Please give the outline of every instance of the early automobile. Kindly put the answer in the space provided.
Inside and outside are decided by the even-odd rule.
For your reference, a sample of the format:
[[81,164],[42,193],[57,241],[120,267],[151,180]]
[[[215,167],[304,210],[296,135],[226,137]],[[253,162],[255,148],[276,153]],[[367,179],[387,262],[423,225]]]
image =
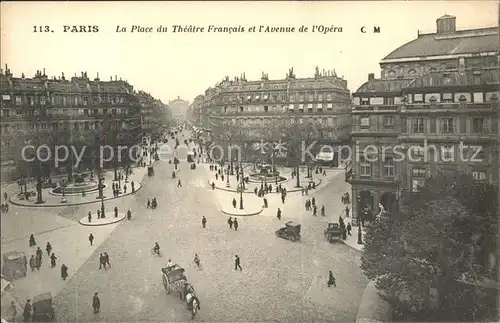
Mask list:
[[52,296],[50,292],[38,295],[33,298],[32,309],[33,309],[32,322],[51,322],[55,320],[55,311],[54,306],[52,300]]
[[332,242],[340,239],[342,235],[342,231],[338,223],[328,223],[328,226],[324,231],[325,236],[328,242]]
[[300,231],[301,229],[301,225],[293,221],[289,221],[285,223],[285,227],[279,229],[275,231],[276,236],[280,237],[281,238],[293,241],[293,242],[298,241],[301,239]]

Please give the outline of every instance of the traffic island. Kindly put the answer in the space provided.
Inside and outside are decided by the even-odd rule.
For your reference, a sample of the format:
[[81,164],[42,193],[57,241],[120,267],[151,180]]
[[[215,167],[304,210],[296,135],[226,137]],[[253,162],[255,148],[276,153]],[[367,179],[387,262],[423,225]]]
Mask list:
[[106,210],[107,217],[98,219],[96,214],[93,214],[90,223],[88,220],[88,215],[83,217],[79,221],[80,224],[84,226],[103,226],[112,224],[117,223],[125,219],[126,215],[126,213],[122,213],[118,212],[118,216],[116,218],[113,210]]
[[[51,189],[43,189],[43,197],[45,201],[43,204],[36,204],[36,197],[32,198],[29,200],[22,200],[15,196],[11,196],[10,203],[16,206],[29,207],[65,207],[89,204],[101,202],[101,199],[97,199],[97,192],[90,192],[84,195],[86,196],[65,194],[65,196],[52,195],[50,192]],[[134,192],[129,188],[125,194],[123,193],[117,197],[113,197],[112,191],[110,185],[103,193],[105,196],[104,201],[107,201],[116,199],[135,194],[142,188],[142,184],[138,181],[134,181]]]
[[252,205],[248,206],[243,209],[239,209],[239,207],[233,208],[232,206],[228,207],[223,207],[222,206],[221,211],[224,215],[231,216],[254,216],[260,214],[263,210],[263,208],[255,205]]

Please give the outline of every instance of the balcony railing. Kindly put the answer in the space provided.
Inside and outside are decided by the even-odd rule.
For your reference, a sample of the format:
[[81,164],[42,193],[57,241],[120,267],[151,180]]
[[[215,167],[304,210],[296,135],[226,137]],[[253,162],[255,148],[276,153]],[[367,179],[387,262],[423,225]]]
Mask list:
[[433,103],[412,103],[402,106],[403,110],[407,110],[412,109],[410,110],[441,109],[498,109],[500,102],[495,102],[477,103],[471,102],[467,103],[455,102],[435,102]]

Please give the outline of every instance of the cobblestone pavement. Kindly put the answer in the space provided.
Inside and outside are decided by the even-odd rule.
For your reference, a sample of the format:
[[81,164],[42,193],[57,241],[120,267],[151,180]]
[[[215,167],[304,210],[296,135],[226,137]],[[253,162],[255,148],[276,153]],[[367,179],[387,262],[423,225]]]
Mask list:
[[[191,317],[177,295],[167,295],[162,285],[161,270],[169,258],[186,268],[186,275],[195,288],[200,299],[201,310],[195,320],[217,322],[279,321],[288,322],[311,321],[332,321],[339,322],[354,321],[358,305],[367,282],[359,268],[359,253],[343,244],[328,244],[323,237],[324,223],[310,215],[302,216],[303,207],[292,209],[293,200],[290,193],[290,209],[284,212],[286,216],[303,218],[303,242],[295,243],[277,238],[273,232],[285,223],[271,216],[258,216],[239,218],[239,231],[229,230],[226,219],[216,207],[217,198],[211,189],[198,184],[207,179],[207,172],[201,167],[191,171],[188,164],[182,163],[178,175],[184,186],[177,188],[177,179],[170,178],[173,166],[167,162],[155,163],[155,176],[144,180],[143,187],[132,199],[133,220],[121,222],[81,268],[71,276],[69,281],[55,299],[58,322],[75,322],[188,321]],[[105,271],[97,268],[99,253],[105,251],[110,254],[113,267]],[[101,314],[92,314],[92,295],[99,291],[101,302]],[[328,270],[332,270],[337,280],[337,288],[326,288]],[[147,199],[155,196],[158,200],[159,207],[155,210],[145,208]],[[155,241],[160,244],[163,257],[153,256],[151,250]],[[234,271],[234,257],[238,253],[244,271]],[[193,260],[195,252],[199,255],[203,264],[203,270],[196,269]],[[207,228],[201,226],[202,215],[208,219]],[[331,195],[325,186],[325,196]],[[341,199],[333,194],[332,199]]]

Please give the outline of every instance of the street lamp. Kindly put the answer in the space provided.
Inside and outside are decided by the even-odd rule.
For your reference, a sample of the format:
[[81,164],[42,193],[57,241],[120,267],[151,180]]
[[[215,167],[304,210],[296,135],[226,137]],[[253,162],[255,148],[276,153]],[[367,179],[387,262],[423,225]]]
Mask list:
[[227,178],[226,187],[230,187],[229,178],[229,173],[230,175],[229,168],[226,173],[227,174]]
[[240,174],[241,178],[240,193],[240,210],[242,210],[244,209],[243,202],[243,197],[244,183],[243,174],[243,170],[242,168]]

